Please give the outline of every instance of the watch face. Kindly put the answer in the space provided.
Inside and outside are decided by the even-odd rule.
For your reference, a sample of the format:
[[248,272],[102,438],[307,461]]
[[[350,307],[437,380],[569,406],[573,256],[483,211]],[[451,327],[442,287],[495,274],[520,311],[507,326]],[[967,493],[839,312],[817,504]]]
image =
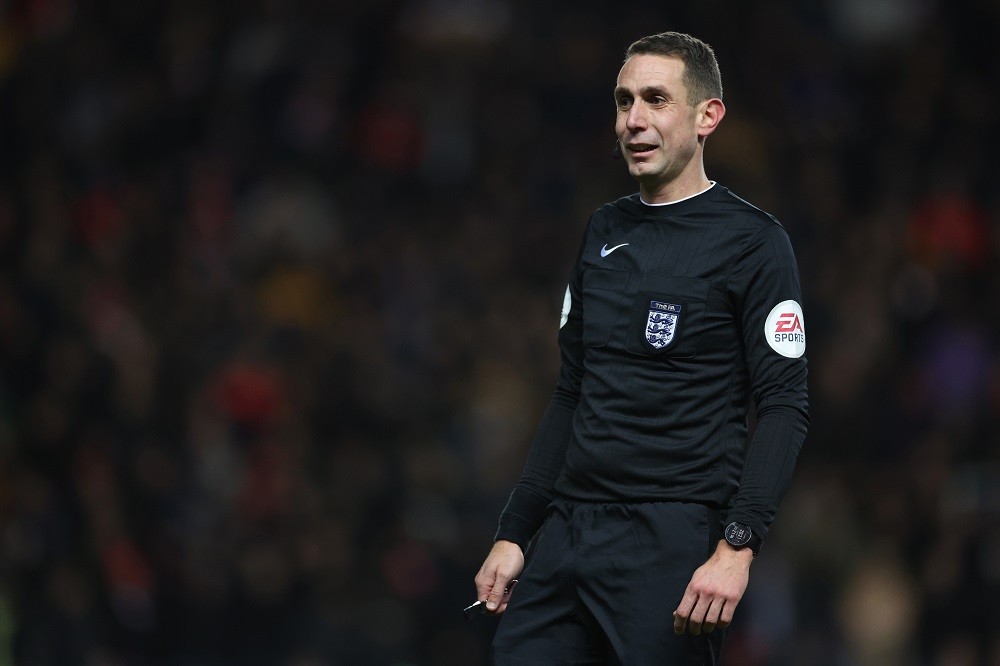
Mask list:
[[752,537],[752,531],[748,526],[733,522],[726,527],[725,533],[725,537],[728,543],[737,547],[746,545]]

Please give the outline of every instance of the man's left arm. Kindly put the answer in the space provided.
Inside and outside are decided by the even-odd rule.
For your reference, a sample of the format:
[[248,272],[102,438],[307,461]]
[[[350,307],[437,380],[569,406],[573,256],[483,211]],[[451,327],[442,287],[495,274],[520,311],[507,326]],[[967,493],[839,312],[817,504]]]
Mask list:
[[808,423],[807,370],[805,354],[805,325],[798,271],[791,245],[783,228],[776,224],[761,230],[739,257],[729,280],[729,295],[739,318],[752,396],[756,408],[757,422],[746,452],[739,490],[724,520],[732,529],[733,542],[744,546],[734,546],[722,539],[712,557],[696,571],[674,615],[674,632],[699,634],[728,626],[749,581],[749,567],[772,522],[782,498],[790,483],[797,458],[805,439]]

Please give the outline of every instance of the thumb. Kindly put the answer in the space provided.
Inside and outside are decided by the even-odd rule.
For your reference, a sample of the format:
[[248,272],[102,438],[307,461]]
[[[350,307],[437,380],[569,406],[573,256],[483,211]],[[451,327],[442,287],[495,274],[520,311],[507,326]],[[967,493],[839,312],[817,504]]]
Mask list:
[[496,578],[486,601],[486,606],[488,611],[493,611],[497,609],[506,593],[512,576],[508,573],[497,571]]

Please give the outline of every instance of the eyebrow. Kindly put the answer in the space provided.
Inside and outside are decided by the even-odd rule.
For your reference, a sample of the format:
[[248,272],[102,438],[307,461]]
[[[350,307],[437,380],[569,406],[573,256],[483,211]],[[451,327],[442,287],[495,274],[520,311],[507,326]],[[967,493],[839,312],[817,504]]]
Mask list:
[[[669,99],[673,99],[673,97],[665,87],[661,86],[644,86],[638,90],[638,96],[646,96],[652,94],[659,94]],[[623,95],[632,95],[631,91],[624,87],[619,86],[614,89],[614,97],[617,98]]]

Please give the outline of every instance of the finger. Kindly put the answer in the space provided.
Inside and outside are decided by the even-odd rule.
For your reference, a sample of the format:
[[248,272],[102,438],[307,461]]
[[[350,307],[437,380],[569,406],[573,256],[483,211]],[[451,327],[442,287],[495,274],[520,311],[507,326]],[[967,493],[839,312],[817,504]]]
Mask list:
[[688,619],[697,600],[697,596],[689,589],[688,589],[677,608],[673,613],[674,621],[674,632],[679,635],[684,633],[687,627]]
[[492,574],[487,572],[484,564],[484,568],[479,571],[475,578],[475,582],[477,593],[477,600],[485,602],[495,582],[495,570]]
[[508,583],[507,588],[501,600],[500,604],[494,613],[498,615],[503,613],[507,608],[515,586],[517,585],[518,581],[517,579],[513,579]]
[[725,604],[721,610],[720,617],[717,626],[720,628],[724,629],[729,627],[733,619],[735,610],[737,603],[730,602]]
[[702,627],[702,633],[712,633],[718,625],[721,611],[724,605],[724,599],[716,598],[711,603],[706,614]]
[[705,617],[712,600],[708,597],[699,597],[697,602],[688,619],[688,631],[692,634],[697,636],[701,634]]

